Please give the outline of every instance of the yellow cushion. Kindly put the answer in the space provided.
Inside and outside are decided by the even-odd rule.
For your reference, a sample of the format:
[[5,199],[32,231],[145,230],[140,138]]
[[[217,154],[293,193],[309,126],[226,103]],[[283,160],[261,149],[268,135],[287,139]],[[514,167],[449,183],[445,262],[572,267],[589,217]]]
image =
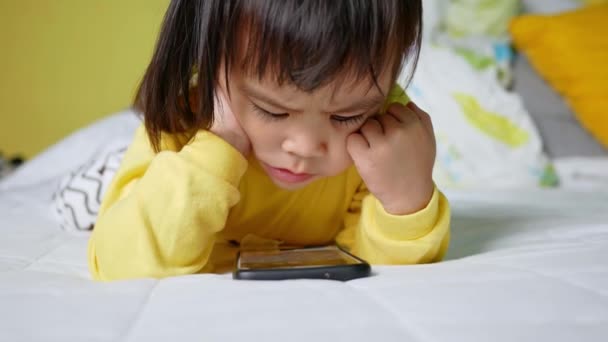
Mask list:
[[511,23],[510,29],[516,48],[526,55],[534,67],[566,100],[583,126],[604,145],[608,148],[608,4],[601,4],[553,16],[526,15],[514,19]]
[[608,3],[608,0],[581,0],[581,2],[585,5],[590,5],[601,4]]

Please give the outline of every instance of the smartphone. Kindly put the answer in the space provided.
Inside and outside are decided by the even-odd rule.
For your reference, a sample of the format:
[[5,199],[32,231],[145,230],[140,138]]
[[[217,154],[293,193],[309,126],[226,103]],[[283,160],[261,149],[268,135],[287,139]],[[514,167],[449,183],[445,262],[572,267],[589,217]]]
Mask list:
[[250,280],[274,280],[297,279],[329,279],[343,281],[369,276],[371,272],[371,267],[367,262],[343,250],[337,246],[331,246],[269,250],[240,251],[238,255],[236,268],[233,274],[233,279]]

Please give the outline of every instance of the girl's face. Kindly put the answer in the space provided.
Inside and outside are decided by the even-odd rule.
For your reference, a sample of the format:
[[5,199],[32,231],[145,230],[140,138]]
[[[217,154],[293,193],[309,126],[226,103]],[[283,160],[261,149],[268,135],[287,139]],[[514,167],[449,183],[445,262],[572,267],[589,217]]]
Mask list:
[[304,92],[293,86],[286,85],[280,86],[273,81],[263,80],[233,71],[229,76],[230,96],[227,96],[226,83],[222,81],[220,95],[223,107],[232,110],[251,142],[252,152],[259,162],[261,166],[276,185],[284,189],[293,190],[300,188],[320,178],[337,175],[353,164],[346,147],[346,142],[348,135],[358,130],[368,118],[381,110],[391,86],[391,76],[385,72],[377,78],[380,89],[369,82],[334,82],[311,93]]

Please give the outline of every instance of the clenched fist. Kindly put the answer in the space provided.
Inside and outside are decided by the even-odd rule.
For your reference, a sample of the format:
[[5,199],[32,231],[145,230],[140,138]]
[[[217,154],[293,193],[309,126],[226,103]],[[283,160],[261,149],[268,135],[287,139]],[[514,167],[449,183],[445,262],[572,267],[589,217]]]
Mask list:
[[436,151],[436,143],[431,120],[429,115],[411,102],[406,106],[397,103],[392,104],[384,114],[369,118],[359,131],[350,135],[347,140],[347,149],[358,171],[370,192],[380,201],[387,212],[396,215],[404,215],[413,213],[425,208],[432,196],[434,189],[432,174]]

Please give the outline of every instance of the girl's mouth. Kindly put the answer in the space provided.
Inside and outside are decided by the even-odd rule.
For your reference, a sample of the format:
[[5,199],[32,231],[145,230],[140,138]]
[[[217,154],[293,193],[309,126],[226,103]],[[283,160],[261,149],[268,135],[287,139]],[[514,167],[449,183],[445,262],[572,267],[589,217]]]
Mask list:
[[273,167],[264,163],[262,163],[267,170],[268,174],[272,177],[282,182],[287,183],[294,184],[304,182],[308,180],[314,176],[312,174],[304,173],[295,173],[287,169]]

